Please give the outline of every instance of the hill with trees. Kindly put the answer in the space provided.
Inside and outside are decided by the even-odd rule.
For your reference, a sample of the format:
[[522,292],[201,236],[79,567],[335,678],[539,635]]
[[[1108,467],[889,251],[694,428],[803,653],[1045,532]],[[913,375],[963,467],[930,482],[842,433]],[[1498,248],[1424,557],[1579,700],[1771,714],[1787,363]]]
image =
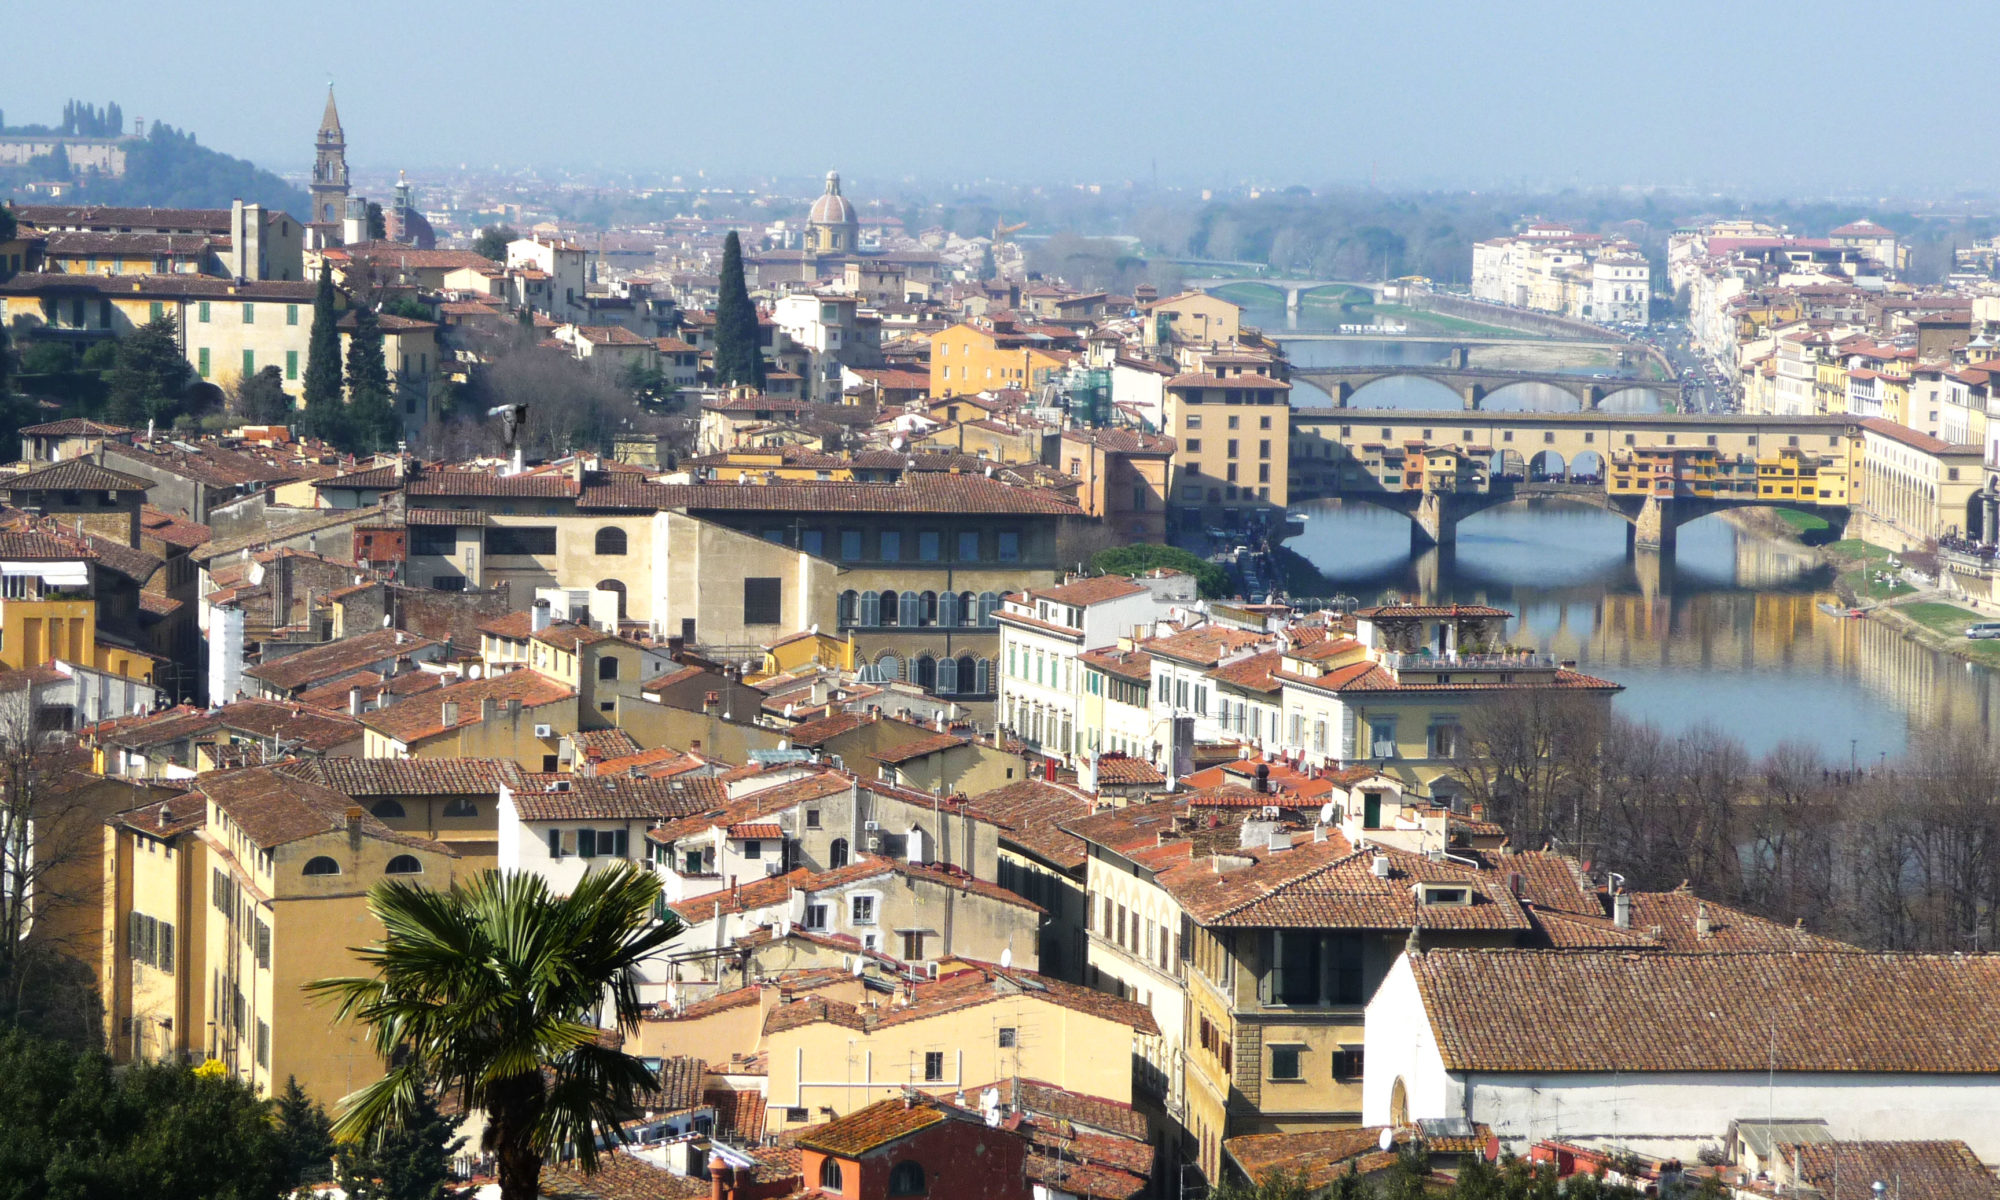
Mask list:
[[0,167],[0,196],[21,196],[27,184],[65,178],[77,182],[72,198],[80,203],[191,208],[226,208],[235,197],[298,215],[308,212],[309,201],[303,190],[248,161],[202,146],[194,134],[160,122],[151,123],[143,137],[126,137],[124,114],[115,102],[99,108],[78,100],[65,105],[62,121],[56,125],[0,126],[0,135],[27,135],[122,138],[126,154],[126,172],[117,178],[71,168],[66,152],[48,155],[19,166]]

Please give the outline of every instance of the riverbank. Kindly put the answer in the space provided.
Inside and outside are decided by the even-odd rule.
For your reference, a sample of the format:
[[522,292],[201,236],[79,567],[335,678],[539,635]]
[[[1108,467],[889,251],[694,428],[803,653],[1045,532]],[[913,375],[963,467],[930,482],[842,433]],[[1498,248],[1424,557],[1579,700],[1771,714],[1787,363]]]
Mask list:
[[1976,622],[1995,619],[1992,614],[1983,613],[1940,590],[1919,588],[1901,577],[1901,571],[1885,569],[1892,556],[1886,549],[1855,539],[1845,539],[1812,549],[1835,571],[1835,591],[1845,606],[1862,608],[1866,619],[1875,621],[1916,643],[1965,661],[2000,668],[2000,640],[1974,640],[1964,637],[1965,629]]

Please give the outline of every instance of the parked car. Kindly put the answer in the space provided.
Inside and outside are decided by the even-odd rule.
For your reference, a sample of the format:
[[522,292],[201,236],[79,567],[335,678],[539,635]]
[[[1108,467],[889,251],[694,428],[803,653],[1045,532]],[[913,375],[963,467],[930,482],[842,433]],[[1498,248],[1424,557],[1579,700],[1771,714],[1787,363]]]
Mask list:
[[2000,621],[1977,622],[1966,629],[1965,636],[1969,639],[1979,640],[1992,639],[2000,639]]

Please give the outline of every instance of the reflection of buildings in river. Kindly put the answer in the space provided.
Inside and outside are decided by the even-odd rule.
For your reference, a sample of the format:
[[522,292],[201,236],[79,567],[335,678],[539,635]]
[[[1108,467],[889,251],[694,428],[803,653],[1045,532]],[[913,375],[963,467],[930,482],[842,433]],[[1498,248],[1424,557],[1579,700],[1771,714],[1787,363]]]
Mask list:
[[1740,535],[1734,539],[1734,584],[1740,588],[1758,590],[1784,587],[1818,564],[1813,556],[1760,537]]
[[1841,624],[1852,632],[1860,647],[1858,677],[1872,691],[1885,697],[1906,714],[1911,729],[1962,727],[1991,731],[1996,698],[2000,696],[2000,674],[1926,646],[1875,620],[1850,620]]
[[1744,671],[1772,668],[1845,673],[1853,655],[1851,640],[1831,633],[1820,624],[1813,594],[1801,592],[1721,592],[1696,594],[1676,604],[1627,593],[1604,596],[1597,630],[1585,654],[1588,661],[1607,669],[1619,664]]

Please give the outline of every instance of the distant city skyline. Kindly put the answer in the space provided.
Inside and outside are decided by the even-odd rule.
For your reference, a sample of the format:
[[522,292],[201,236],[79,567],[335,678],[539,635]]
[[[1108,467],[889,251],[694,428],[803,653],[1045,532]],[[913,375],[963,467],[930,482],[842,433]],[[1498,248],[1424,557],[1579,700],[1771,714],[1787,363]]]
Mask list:
[[[356,173],[488,166],[719,177],[810,176],[832,167],[861,180],[1151,181],[1190,187],[1299,184],[1542,190],[1570,186],[1702,187],[1768,195],[1924,195],[2000,191],[2000,168],[1966,149],[1965,91],[1949,70],[1906,70],[1874,87],[1854,88],[1806,65],[1880,47],[1884,20],[1977,46],[2000,34],[2000,8],[1917,2],[1893,11],[1851,3],[1747,9],[1718,1],[1594,7],[1532,0],[1512,5],[1150,4],[1135,7],[1027,3],[990,11],[908,3],[677,7],[613,0],[557,11],[511,3],[406,5],[351,0],[332,29],[304,7],[219,3],[76,6],[97,54],[17,57],[0,83],[0,107],[13,123],[56,121],[65,100],[118,101],[127,115],[195,131],[206,145],[284,173],[305,169],[328,78],[335,82]],[[195,57],[159,53],[203,27],[218,32]],[[1871,160],[1896,164],[1879,178],[1854,168]],[[1858,151],[1833,156],[1812,129]]]

